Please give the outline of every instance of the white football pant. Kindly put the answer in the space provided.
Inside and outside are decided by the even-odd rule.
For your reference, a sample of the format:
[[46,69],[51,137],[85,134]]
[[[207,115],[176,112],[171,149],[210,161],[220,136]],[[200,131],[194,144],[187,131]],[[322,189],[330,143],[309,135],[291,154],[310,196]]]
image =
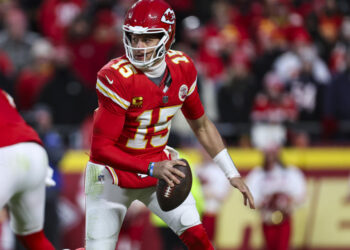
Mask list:
[[0,148],[0,205],[2,209],[8,203],[10,218],[10,226],[14,233],[20,235],[27,235],[42,230],[44,219],[45,185],[45,180],[48,164],[48,158],[46,152],[42,146],[36,143],[29,142],[25,143],[20,143]]
[[142,202],[154,213],[164,220],[173,231],[180,236],[186,229],[194,226],[200,224],[200,217],[197,211],[194,198],[191,193],[187,198],[180,206],[173,210],[166,212],[162,211],[158,203],[154,187],[139,189],[132,189],[122,188],[113,184],[113,180],[108,170],[102,165],[96,164],[89,162],[86,167],[85,180],[86,208],[86,213],[85,250],[113,250],[115,249],[121,227],[128,208],[134,200],[138,200]]

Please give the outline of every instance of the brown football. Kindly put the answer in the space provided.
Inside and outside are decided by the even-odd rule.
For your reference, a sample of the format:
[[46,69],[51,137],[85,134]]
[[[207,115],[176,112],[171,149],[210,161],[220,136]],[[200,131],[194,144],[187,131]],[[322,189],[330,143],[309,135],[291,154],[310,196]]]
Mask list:
[[178,165],[174,165],[175,169],[176,168],[185,174],[185,178],[180,178],[180,184],[175,184],[174,187],[170,187],[165,180],[161,179],[158,180],[156,190],[157,199],[160,206],[163,211],[169,211],[179,206],[187,197],[191,189],[192,183],[192,175],[190,167],[188,163],[185,159],[179,159],[186,163],[186,166]]

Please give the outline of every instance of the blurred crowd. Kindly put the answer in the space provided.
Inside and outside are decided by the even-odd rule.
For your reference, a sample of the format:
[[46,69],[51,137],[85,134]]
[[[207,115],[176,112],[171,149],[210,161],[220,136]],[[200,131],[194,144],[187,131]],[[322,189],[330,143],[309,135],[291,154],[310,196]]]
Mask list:
[[[275,224],[285,227],[285,242],[289,242],[290,223],[289,218],[299,199],[292,200],[294,194],[288,196],[286,209],[280,209],[279,201],[285,205],[287,190],[283,195],[271,192],[283,185],[286,169],[273,152],[265,151],[272,145],[306,147],[312,145],[350,145],[350,29],[350,1],[344,0],[167,0],[175,10],[177,19],[176,41],[173,49],[184,51],[192,57],[197,67],[199,91],[208,116],[216,123],[227,144],[244,147],[256,147],[262,149],[266,158],[271,158],[249,176],[250,181],[265,185],[265,181],[271,184],[270,193],[261,193],[261,203],[258,207],[263,219],[281,210],[280,222]],[[111,59],[123,55],[122,28],[125,11],[136,1],[130,0],[0,0],[0,86],[14,97],[17,107],[24,117],[38,132],[48,152],[51,166],[56,170],[67,148],[89,148],[93,112],[97,105],[95,87],[97,71]],[[202,186],[204,199],[207,204],[203,212],[203,221],[211,239],[215,238],[215,222],[223,201],[229,193],[226,186],[213,186],[212,178],[221,178],[212,165],[205,158],[198,173]],[[59,171],[54,171],[57,187],[47,191],[46,224],[59,226],[46,228],[46,233],[55,246],[60,246],[60,219],[57,210],[57,200],[62,186]],[[181,117],[176,117],[173,126],[174,132],[170,137],[170,146],[179,147],[194,143]],[[125,235],[139,235],[141,220],[134,220],[138,222],[134,234],[129,231]],[[264,230],[271,233],[270,223],[263,221]],[[264,233],[267,238],[272,238],[270,233]]]
[[[209,117],[216,122],[228,144],[259,147],[263,148],[265,143],[304,146],[314,143],[348,143],[350,139],[350,100],[348,96],[350,89],[349,69],[350,63],[350,2],[345,0],[204,0],[168,0],[175,10],[177,17],[176,42],[174,48],[188,53],[196,63],[199,75],[199,91]],[[32,112],[38,106],[46,106],[52,115],[54,126],[68,128],[67,137],[71,147],[88,147],[89,141],[86,136],[91,128],[91,116],[97,105],[95,90],[96,72],[109,60],[124,53],[121,27],[125,11],[135,1],[123,0],[2,0],[0,4],[0,86],[14,96],[18,108],[29,120],[33,120]],[[177,147],[185,142],[180,140],[187,131],[180,126],[175,126],[179,137],[171,137]],[[78,135],[73,133],[70,128],[78,128]]]

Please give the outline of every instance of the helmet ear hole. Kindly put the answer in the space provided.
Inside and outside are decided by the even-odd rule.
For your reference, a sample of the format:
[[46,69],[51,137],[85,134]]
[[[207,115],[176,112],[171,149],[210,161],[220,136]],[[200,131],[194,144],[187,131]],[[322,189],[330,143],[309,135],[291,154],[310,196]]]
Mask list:
[[164,56],[166,52],[166,48],[165,45],[169,39],[168,38],[168,34],[166,33],[161,33],[163,34],[159,34],[161,35],[158,47],[156,48],[155,55],[157,55],[157,57],[162,57]]
[[128,42],[131,43],[131,34],[133,33],[129,32],[125,32],[125,36]]
[[152,34],[152,38],[153,37],[160,40],[164,37],[164,33],[162,32],[158,32],[160,33],[156,33]]
[[165,50],[164,46],[158,46],[155,51],[154,55],[156,55],[156,57],[160,58],[164,56],[165,54]]

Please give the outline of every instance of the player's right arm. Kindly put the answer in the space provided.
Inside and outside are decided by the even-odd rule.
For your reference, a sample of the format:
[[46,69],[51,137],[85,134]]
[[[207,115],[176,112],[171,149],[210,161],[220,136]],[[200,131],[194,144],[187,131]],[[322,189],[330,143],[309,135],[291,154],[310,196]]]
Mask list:
[[114,145],[121,134],[125,119],[125,115],[120,113],[113,113],[109,111],[104,107],[100,105],[98,109],[95,111],[93,131],[92,139],[91,152],[91,159],[97,162],[102,163],[114,168],[127,171],[147,174],[148,166],[149,162],[133,156],[124,152]]

